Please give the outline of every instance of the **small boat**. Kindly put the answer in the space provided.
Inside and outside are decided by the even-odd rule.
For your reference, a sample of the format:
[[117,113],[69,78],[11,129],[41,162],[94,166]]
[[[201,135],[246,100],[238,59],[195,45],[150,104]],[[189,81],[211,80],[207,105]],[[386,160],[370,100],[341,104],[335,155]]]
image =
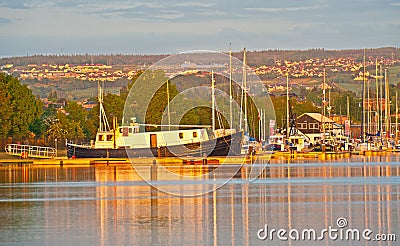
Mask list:
[[265,150],[272,151],[285,151],[285,139],[287,137],[279,133],[277,134],[271,135],[268,140],[268,145],[267,143],[264,147]]

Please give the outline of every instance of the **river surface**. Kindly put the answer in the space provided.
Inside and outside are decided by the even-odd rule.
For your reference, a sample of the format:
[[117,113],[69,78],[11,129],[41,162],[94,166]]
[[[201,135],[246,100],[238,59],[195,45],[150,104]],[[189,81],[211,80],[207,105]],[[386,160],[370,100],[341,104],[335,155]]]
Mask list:
[[[103,165],[81,167],[67,166],[62,167],[24,166],[0,166],[0,245],[219,245],[400,245],[400,154],[381,157],[357,157],[325,161],[311,160],[288,161],[275,159],[268,164],[254,164],[241,167],[233,165],[204,167],[200,166],[170,167],[164,168]],[[250,178],[254,169],[260,174],[258,179]],[[174,180],[166,172],[177,174]]]

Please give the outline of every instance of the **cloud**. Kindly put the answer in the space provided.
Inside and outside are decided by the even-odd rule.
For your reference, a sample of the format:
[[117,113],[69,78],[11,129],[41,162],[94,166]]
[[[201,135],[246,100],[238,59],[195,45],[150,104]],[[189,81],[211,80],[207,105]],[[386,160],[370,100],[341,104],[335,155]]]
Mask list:
[[[187,1],[171,0],[167,1],[149,0],[0,0],[0,32],[5,34],[0,40],[0,54],[56,53],[63,49],[67,53],[136,53],[166,53],[184,51],[192,49],[226,50],[230,42],[239,49],[245,46],[250,49],[288,49],[321,47],[328,48],[346,48],[394,45],[398,40],[400,17],[398,13],[399,0],[331,0],[288,0],[276,1],[254,0],[250,1],[236,0],[217,0]],[[17,42],[13,40],[20,40],[20,46]]]
[[0,6],[12,9],[28,9],[43,8],[47,8],[55,5],[55,2],[51,1],[31,0],[7,0],[2,3],[0,3]]
[[212,3],[184,2],[176,2],[139,2],[119,4],[96,5],[86,8],[87,12],[93,15],[98,15],[106,17],[119,17],[126,18],[143,22],[156,22],[163,21],[172,22],[181,21],[190,22],[205,18],[204,16],[209,17],[209,20],[214,19],[218,19],[225,15],[222,11],[216,12],[209,8],[215,5]]
[[12,21],[9,19],[0,17],[0,24],[9,23]]
[[281,12],[304,11],[320,9],[328,6],[326,5],[320,5],[316,6],[308,6],[290,7],[284,7],[278,8],[280,7],[272,8],[244,8],[248,11],[267,12]]

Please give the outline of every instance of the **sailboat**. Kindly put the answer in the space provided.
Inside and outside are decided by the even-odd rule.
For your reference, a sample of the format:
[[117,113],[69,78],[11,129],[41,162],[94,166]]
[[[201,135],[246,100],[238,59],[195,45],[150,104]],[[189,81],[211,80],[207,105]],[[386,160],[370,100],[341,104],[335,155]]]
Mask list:
[[[241,154],[244,155],[251,154],[257,150],[257,149],[262,146],[257,142],[255,138],[249,135],[249,131],[247,115],[248,113],[247,103],[247,99],[249,91],[247,84],[247,75],[246,52],[246,48],[244,48],[243,51],[243,56],[242,79],[241,90],[240,109],[241,107],[240,113],[240,117],[239,122],[240,120],[239,128],[244,130],[244,134],[242,147]],[[230,56],[232,56],[231,54],[230,52]]]
[[304,150],[309,140],[309,138],[302,133],[296,129],[295,119],[290,116],[290,109],[289,86],[289,72],[286,75],[286,125],[285,134],[279,133],[279,132],[270,136],[269,139],[268,144],[265,149],[268,151],[295,151],[300,152]]
[[[112,129],[110,128],[103,105],[103,94],[100,86],[98,99],[100,111],[100,121],[99,128],[96,135],[96,139],[92,140],[90,144],[83,144],[67,143],[67,154],[68,158],[124,158],[147,157],[196,157],[219,156],[236,156],[241,154],[243,132],[232,129],[227,129],[223,131],[220,129],[216,130],[214,124],[215,121],[213,117],[213,127],[179,126],[180,127],[188,127],[192,129],[180,130],[169,130],[153,132],[140,132],[140,124],[136,122],[136,118],[132,117],[129,126],[117,126],[114,120]],[[213,106],[215,106],[215,101],[213,97]],[[214,85],[211,89],[214,90]]]

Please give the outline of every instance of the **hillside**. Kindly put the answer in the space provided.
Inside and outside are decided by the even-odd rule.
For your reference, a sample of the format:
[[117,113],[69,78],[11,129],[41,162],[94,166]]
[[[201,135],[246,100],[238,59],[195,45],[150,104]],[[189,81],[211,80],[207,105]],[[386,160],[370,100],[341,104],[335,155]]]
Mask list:
[[[22,66],[30,64],[90,64],[127,65],[148,66],[168,56],[168,54],[152,55],[117,54],[99,54],[95,55],[89,54],[76,54],[72,55],[38,55],[19,57],[0,58],[0,65],[13,64],[16,66]],[[247,56],[248,64],[255,67],[263,65],[272,65],[275,60],[293,60],[320,59],[346,57],[353,57],[361,60],[363,55],[364,49],[334,50],[319,49],[299,50],[270,50],[254,51],[248,51]],[[371,57],[400,58],[400,49],[392,47],[386,47],[382,48],[374,48],[366,49],[367,56]],[[233,52],[233,56],[241,60],[243,55],[243,51]]]

